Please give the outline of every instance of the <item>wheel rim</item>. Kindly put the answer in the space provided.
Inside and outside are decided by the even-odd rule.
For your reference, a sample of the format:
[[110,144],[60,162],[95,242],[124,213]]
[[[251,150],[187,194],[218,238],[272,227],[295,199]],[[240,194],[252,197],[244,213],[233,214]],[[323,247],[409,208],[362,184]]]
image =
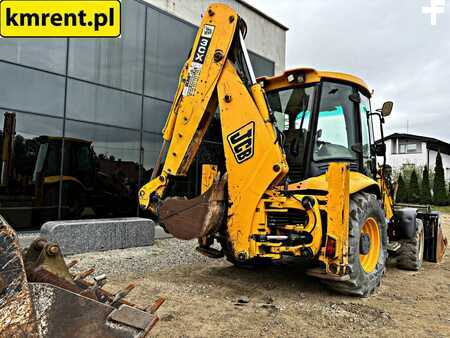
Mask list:
[[365,272],[369,273],[375,270],[379,258],[380,252],[380,247],[381,245],[379,228],[378,224],[374,218],[368,218],[365,222],[361,230],[361,235],[364,234],[368,236],[370,241],[370,245],[367,254],[360,254],[360,262],[362,267]]
[[419,234],[419,258],[422,262],[423,259],[424,251],[424,231],[422,230]]

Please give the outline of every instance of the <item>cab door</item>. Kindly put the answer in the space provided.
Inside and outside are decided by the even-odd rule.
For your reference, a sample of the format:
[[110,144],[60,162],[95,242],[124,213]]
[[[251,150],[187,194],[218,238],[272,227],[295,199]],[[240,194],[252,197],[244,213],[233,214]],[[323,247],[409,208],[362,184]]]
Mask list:
[[310,168],[308,177],[318,176],[326,173],[330,162],[346,162],[350,163],[350,169],[359,171],[359,158],[355,145],[359,143],[360,135],[359,130],[358,107],[355,101],[355,92],[353,86],[345,83],[335,82],[326,80],[321,83],[319,99],[315,106],[315,111],[313,123],[313,130],[315,131],[310,139],[311,149],[309,158]]
[[373,151],[373,147],[372,146],[375,142],[373,130],[373,124],[371,115],[371,106],[369,97],[358,91],[358,95],[360,101],[358,106],[359,114],[361,141],[361,154],[362,160],[361,165],[362,173],[368,176],[375,178],[376,174],[376,157]]
[[312,146],[309,158],[310,167],[308,177],[323,175],[327,170],[330,162],[349,162],[350,170],[360,172],[373,178],[373,156],[371,148],[372,140],[370,118],[370,100],[358,90],[356,86],[346,83],[323,80],[320,87],[320,97],[316,105],[313,123],[313,128],[315,132],[310,140]]

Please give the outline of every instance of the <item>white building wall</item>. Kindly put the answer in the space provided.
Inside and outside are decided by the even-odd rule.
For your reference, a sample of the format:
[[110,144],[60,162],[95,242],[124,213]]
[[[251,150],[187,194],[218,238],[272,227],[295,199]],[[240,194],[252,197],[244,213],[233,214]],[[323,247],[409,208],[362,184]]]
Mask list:
[[286,32],[287,31],[235,0],[144,0],[147,2],[163,10],[194,24],[199,25],[201,20],[201,16],[210,4],[216,2],[224,3],[235,9],[246,22],[248,26],[248,33],[245,40],[248,49],[260,55],[269,59],[275,63],[275,74],[285,71]]
[[[414,164],[417,166],[423,166],[427,164],[427,154],[426,143],[422,141],[422,152],[418,154],[398,154],[398,142],[394,142],[397,141],[390,139],[386,141],[386,160],[387,164],[391,165],[395,170],[400,170],[403,164]],[[394,148],[396,153],[393,153],[393,148]]]
[[[419,167],[422,167],[429,164],[430,170],[434,170],[436,159],[437,153],[436,151],[427,149],[427,145],[426,142],[422,142],[422,152],[418,154],[398,154],[398,143],[396,139],[390,139],[386,141],[386,163],[391,166],[395,170],[400,170],[404,164],[414,164]],[[450,181],[450,155],[446,154],[441,154],[446,181]],[[382,163],[382,158],[379,158],[377,162]]]

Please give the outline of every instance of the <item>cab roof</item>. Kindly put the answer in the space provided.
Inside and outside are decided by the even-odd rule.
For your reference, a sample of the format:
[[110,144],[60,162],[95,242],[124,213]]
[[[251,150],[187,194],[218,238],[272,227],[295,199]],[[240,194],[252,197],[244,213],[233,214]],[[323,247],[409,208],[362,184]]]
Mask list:
[[[294,87],[307,84],[319,83],[323,79],[329,79],[354,84],[365,94],[369,97],[371,96],[371,92],[367,84],[360,78],[352,75],[343,73],[326,71],[318,71],[312,68],[295,68],[293,69],[287,70],[282,74],[270,77],[265,76],[257,79],[258,82],[262,84],[263,88],[267,91],[271,91],[285,88]],[[298,79],[300,75],[300,81]]]

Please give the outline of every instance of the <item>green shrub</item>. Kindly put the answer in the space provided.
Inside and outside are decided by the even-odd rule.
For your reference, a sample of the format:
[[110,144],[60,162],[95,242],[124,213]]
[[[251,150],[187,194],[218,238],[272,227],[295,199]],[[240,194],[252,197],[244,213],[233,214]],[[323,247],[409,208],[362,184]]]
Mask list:
[[408,202],[411,203],[419,203],[420,201],[420,189],[417,174],[415,168],[411,173],[409,184],[408,195]]
[[401,203],[406,203],[408,200],[408,188],[406,183],[403,179],[402,174],[399,174],[397,181],[398,186],[397,191],[396,198],[396,202]]
[[443,166],[440,152],[439,151],[436,158],[436,162],[434,170],[433,194],[433,202],[435,205],[439,205],[443,206],[448,204],[447,193]]
[[432,198],[430,189],[429,172],[429,171],[426,165],[423,170],[422,177],[421,194],[420,203],[423,204],[431,204],[432,202]]

